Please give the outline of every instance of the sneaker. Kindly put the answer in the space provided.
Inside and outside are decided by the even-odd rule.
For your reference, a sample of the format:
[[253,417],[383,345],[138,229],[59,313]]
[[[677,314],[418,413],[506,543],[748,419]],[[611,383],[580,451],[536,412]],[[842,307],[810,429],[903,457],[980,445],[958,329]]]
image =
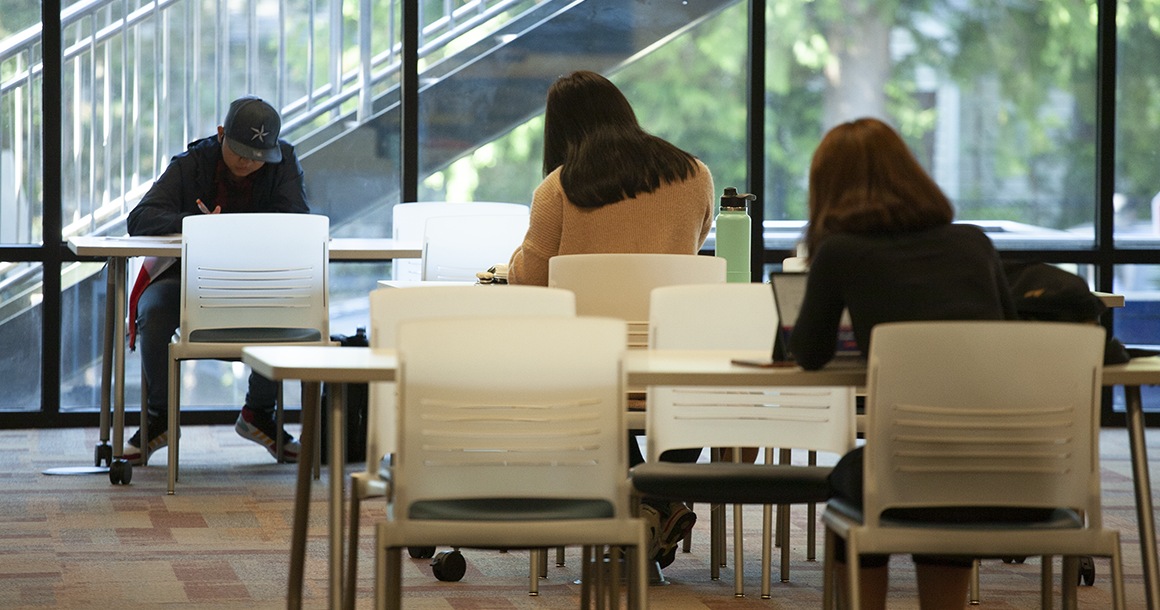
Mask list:
[[[275,437],[275,422],[273,417],[264,418],[247,408],[243,408],[235,425],[235,430],[239,436],[264,446],[271,455],[276,457],[277,451]],[[283,448],[283,462],[296,463],[300,450],[300,445],[293,436],[282,430]]]
[[684,503],[674,502],[669,505],[668,517],[662,526],[662,545],[672,545],[673,548],[690,533],[694,526],[697,518],[695,512],[691,511]]
[[696,514],[681,502],[660,502],[648,503],[641,503],[641,516],[646,519],[649,530],[649,556],[663,568],[672,563],[675,558],[676,550],[680,542],[690,533],[696,522]]
[[[122,458],[126,460],[133,465],[138,465],[142,464],[141,433],[139,428],[123,447]],[[167,426],[163,421],[158,425],[150,426],[153,435],[148,444],[146,457],[152,456],[157,451],[168,446]]]
[[660,543],[661,521],[660,511],[651,504],[641,502],[639,509],[639,516],[645,521],[646,529],[646,536],[648,540],[648,547],[646,556],[650,558],[654,561],[663,554]]

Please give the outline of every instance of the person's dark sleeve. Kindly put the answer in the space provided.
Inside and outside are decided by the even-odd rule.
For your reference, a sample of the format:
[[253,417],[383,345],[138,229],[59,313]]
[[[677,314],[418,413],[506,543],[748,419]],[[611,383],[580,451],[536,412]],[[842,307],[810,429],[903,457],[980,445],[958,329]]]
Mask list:
[[281,141],[283,159],[280,163],[271,195],[271,205],[276,213],[309,213],[304,186],[304,172],[291,145]]
[[823,245],[811,262],[806,291],[799,316],[794,326],[789,345],[790,351],[796,363],[806,370],[820,369],[835,356],[841,315],[845,305],[840,289],[841,266]]
[[130,235],[162,235],[180,233],[183,219],[191,213],[183,211],[182,194],[187,191],[179,160],[173,160],[137,205],[130,213],[127,220],[128,231]]
[[992,258],[992,274],[995,279],[996,289],[1002,311],[1003,320],[1018,320],[1020,317],[1016,308],[1013,295],[1003,262],[999,254],[995,249],[989,237],[983,233],[982,237],[986,242],[986,247],[990,250]]

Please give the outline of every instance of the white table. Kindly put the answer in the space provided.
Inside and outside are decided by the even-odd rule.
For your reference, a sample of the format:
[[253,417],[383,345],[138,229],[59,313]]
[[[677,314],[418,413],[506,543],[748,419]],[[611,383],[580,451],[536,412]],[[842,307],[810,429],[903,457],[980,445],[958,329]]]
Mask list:
[[[111,465],[113,459],[119,458],[123,449],[124,419],[124,398],[125,320],[127,285],[126,271],[128,258],[140,256],[181,257],[180,235],[164,236],[142,236],[132,237],[76,236],[68,238],[68,247],[79,256],[102,257],[108,259],[106,303],[103,336],[103,363],[101,387],[100,434],[101,445],[97,449],[97,466],[103,459]],[[329,260],[383,260],[421,257],[421,245],[414,243],[397,243],[391,238],[334,238],[329,243]],[[110,411],[112,415],[113,445],[109,448]]]
[[[837,361],[818,371],[805,371],[798,367],[762,368],[732,365],[731,358],[763,358],[764,352],[657,350],[630,350],[625,353],[623,368],[626,385],[795,386],[865,386],[866,376],[865,362],[854,359]],[[309,382],[357,383],[394,380],[397,359],[394,350],[374,350],[370,348],[298,347],[274,347],[245,348],[242,361],[270,379],[299,379]],[[1137,358],[1128,364],[1105,366],[1102,382],[1105,386],[1124,385],[1127,404],[1128,426],[1148,610],[1160,610],[1160,581],[1140,390],[1140,386],[1160,384],[1160,357]],[[330,607],[341,608],[343,533],[342,400],[331,403],[330,440]],[[313,422],[319,405],[303,405],[302,449],[299,467],[291,563],[290,609],[300,608],[310,477],[309,462],[314,453],[313,434],[307,431],[305,422]]]
[[324,382],[340,384],[333,396],[329,396],[329,541],[329,607],[333,610],[343,608],[344,454],[344,405],[347,383],[394,382],[397,365],[396,351],[365,348],[309,346],[262,346],[243,348],[242,361],[264,377],[277,380],[299,379],[304,383],[302,413],[302,423],[292,533],[288,599],[288,609],[299,610],[301,605],[312,467],[316,452],[314,427],[319,415],[320,384]]
[[[805,371],[799,368],[762,368],[737,366],[730,363],[731,355],[723,352],[711,352],[651,350],[626,352],[623,368],[629,382],[638,385],[692,385],[757,386],[830,385],[865,386],[865,363],[835,363],[819,371]],[[1150,478],[1144,433],[1144,422],[1140,386],[1160,384],[1160,357],[1136,358],[1127,364],[1104,366],[1102,386],[1124,386],[1127,419],[1146,595],[1146,609],[1160,610],[1160,562],[1158,558]]]

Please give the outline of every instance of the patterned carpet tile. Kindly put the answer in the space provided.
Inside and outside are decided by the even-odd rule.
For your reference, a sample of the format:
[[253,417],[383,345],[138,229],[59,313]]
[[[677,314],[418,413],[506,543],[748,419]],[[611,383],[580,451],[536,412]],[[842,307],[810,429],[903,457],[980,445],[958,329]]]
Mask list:
[[[231,427],[186,427],[183,431],[181,476],[176,496],[165,495],[166,455],[159,452],[148,467],[135,469],[131,486],[111,486],[106,475],[46,476],[41,471],[54,467],[91,465],[98,436],[96,429],[0,431],[0,608],[152,608],[265,610],[285,607],[295,466],[274,464],[264,449],[235,437]],[[792,510],[790,583],[778,582],[776,551],[772,599],[760,599],[761,507],[744,508],[744,598],[735,598],[732,548],[718,581],[710,580],[708,508],[700,504],[691,553],[681,553],[665,573],[671,585],[650,588],[651,608],[667,610],[724,610],[821,608],[821,527],[816,527],[818,561],[806,561],[806,510]],[[579,606],[579,549],[569,547],[564,567],[551,562],[547,578],[539,581],[539,596],[529,597],[527,551],[464,550],[468,569],[462,582],[446,583],[435,580],[428,560],[404,559],[404,606],[409,610],[551,610]],[[1121,530],[1128,608],[1143,609],[1144,597],[1130,460],[1125,431],[1112,429],[1101,434],[1105,524]],[[1040,559],[1031,557],[1023,564],[986,560],[981,567],[982,608],[1004,610],[1039,608]],[[326,477],[313,488],[305,577],[306,608],[326,608],[328,570]],[[372,608],[373,523],[383,516],[383,503],[369,500],[362,509],[357,608]],[[891,608],[909,610],[918,608],[910,557],[894,556],[891,563]],[[1110,563],[1098,557],[1096,585],[1079,589],[1079,608],[1111,607]],[[1160,431],[1148,433],[1153,470],[1160,466]]]

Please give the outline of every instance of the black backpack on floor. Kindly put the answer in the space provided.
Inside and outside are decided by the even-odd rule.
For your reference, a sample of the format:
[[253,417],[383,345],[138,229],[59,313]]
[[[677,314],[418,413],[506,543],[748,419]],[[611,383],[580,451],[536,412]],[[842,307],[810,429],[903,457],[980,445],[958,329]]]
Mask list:
[[[345,463],[366,462],[368,391],[368,384],[362,384],[347,384],[347,392],[344,404],[345,442]],[[329,456],[329,414],[330,396],[340,388],[337,384],[324,383],[322,391],[321,436],[320,449],[322,463],[327,465]],[[337,342],[342,346],[357,347],[369,347],[369,342],[365,328],[358,328],[355,335],[331,335],[331,340]]]

